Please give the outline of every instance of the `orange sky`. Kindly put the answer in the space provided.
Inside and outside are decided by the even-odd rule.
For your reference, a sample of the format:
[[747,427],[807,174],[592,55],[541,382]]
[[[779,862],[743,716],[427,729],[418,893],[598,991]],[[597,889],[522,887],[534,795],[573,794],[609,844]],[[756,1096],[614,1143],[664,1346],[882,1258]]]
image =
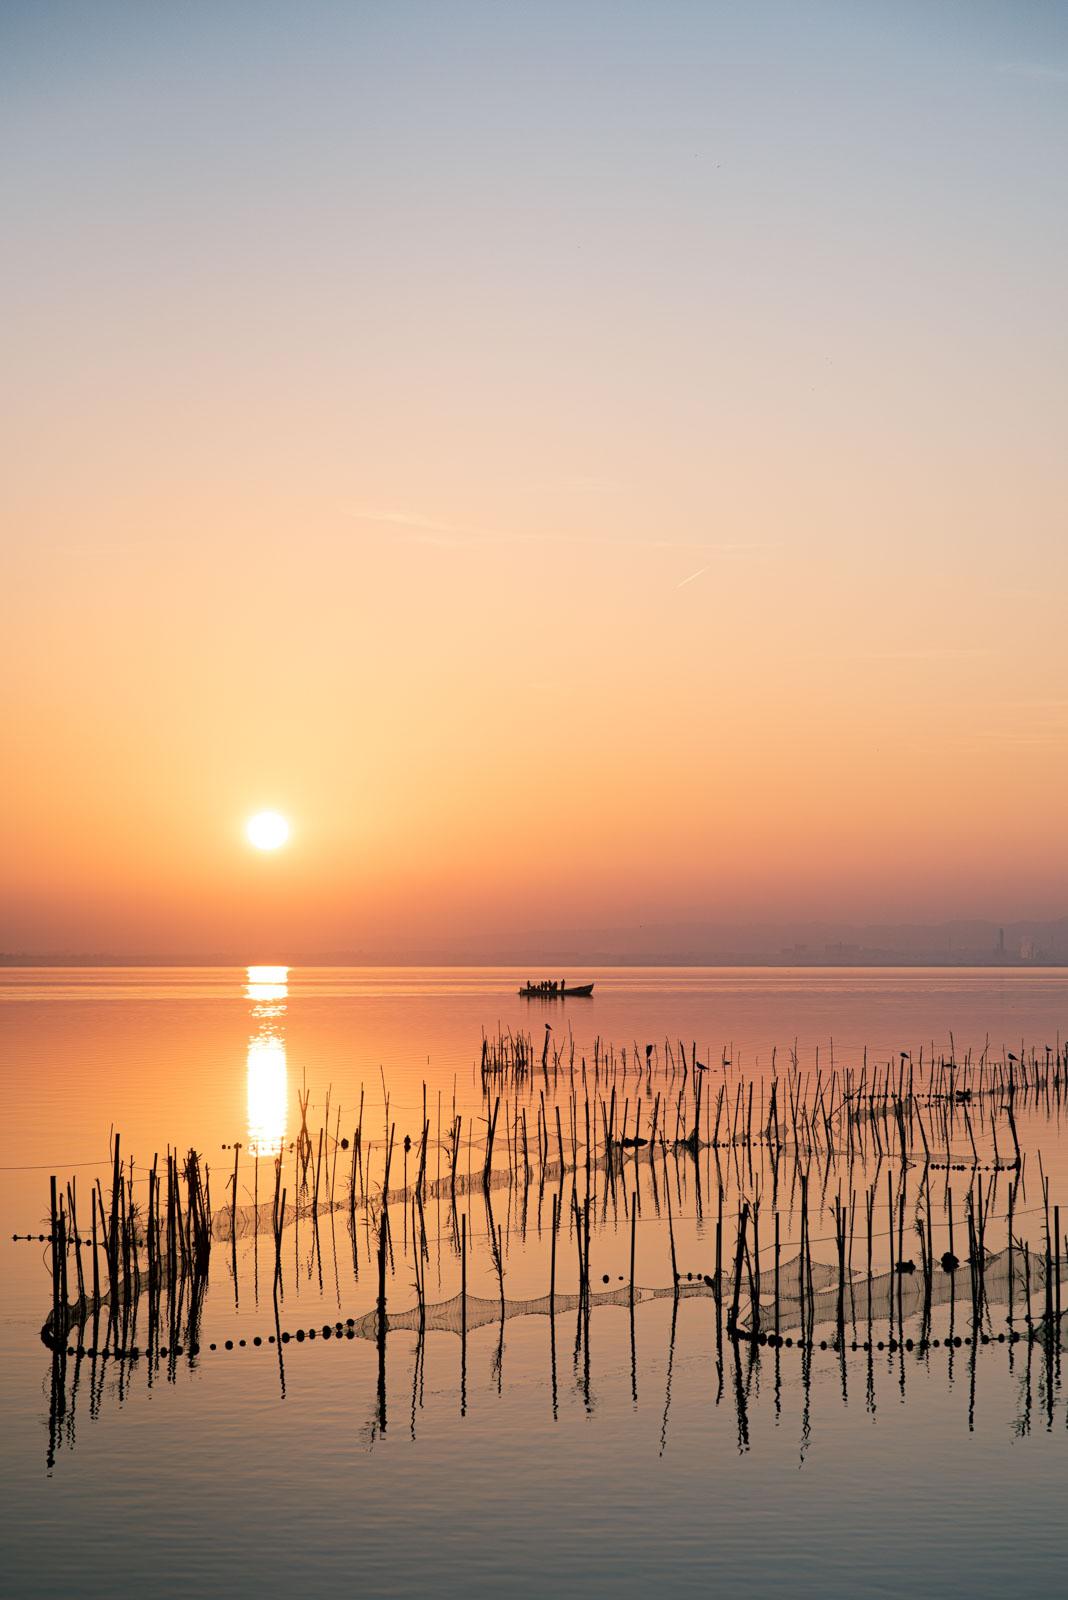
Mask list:
[[[369,19],[318,6],[298,38],[273,5],[178,20],[106,5],[85,39],[59,38],[47,4],[18,14],[4,68],[8,151],[3,444],[3,949],[178,953],[457,948],[474,936],[691,918],[1053,916],[1067,908],[1068,690],[1060,621],[1068,585],[1065,308],[1068,69],[1035,10],[1006,7],[982,39],[924,7],[812,8],[663,8],[615,16],[593,4],[498,17],[458,4],[445,31],[430,7],[383,8]],[[288,815],[294,837],[276,857],[253,855],[241,836],[245,817],[267,805]]]

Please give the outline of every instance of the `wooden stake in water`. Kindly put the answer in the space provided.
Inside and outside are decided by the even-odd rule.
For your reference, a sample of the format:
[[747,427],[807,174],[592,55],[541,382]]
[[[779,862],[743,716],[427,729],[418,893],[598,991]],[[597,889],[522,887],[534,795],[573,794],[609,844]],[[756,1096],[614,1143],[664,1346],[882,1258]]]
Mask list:
[[467,1330],[467,1219],[465,1211],[461,1219],[461,1415],[466,1415],[466,1352]]
[[1054,1234],[1053,1238],[1055,1271],[1055,1326],[1051,1333],[1051,1339],[1055,1340],[1059,1337],[1062,1313],[1061,1290],[1061,1246],[1060,1213],[1059,1205],[1055,1205],[1054,1210]]
[[555,1289],[556,1267],[557,1228],[559,1205],[559,1196],[554,1193],[552,1197],[552,1222],[551,1245],[550,1280],[550,1318],[555,1318]]
[[50,1180],[50,1244],[53,1310],[53,1341],[58,1341],[66,1332],[60,1325],[59,1295],[58,1230],[57,1180],[54,1174]]
[[774,1333],[778,1338],[780,1330],[780,1217],[777,1209],[774,1215]]

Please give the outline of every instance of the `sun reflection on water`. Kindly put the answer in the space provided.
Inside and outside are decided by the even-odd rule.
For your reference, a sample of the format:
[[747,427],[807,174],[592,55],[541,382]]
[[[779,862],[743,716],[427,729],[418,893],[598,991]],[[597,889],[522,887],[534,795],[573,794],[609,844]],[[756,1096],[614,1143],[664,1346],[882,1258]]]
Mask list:
[[282,1020],[286,1010],[288,967],[259,967],[247,968],[246,996],[251,1003],[251,1014],[256,1027],[249,1041],[247,1055],[247,1091],[248,1149],[252,1155],[277,1155],[285,1140],[288,1095],[287,1062]]
[[246,997],[255,1003],[267,1002],[286,999],[288,992],[288,968],[283,966],[251,966],[246,969],[247,975]]

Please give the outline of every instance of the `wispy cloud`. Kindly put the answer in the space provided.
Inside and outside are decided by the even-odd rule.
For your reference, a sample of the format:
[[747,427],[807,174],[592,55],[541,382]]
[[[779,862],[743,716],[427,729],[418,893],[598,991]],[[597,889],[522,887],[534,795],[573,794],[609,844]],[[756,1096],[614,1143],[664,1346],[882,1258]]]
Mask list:
[[551,546],[611,550],[688,551],[701,555],[766,555],[780,548],[775,542],[715,541],[700,537],[603,535],[547,531],[504,533],[497,531],[474,531],[416,513],[395,509],[355,508],[349,512],[356,520],[396,529],[410,542],[451,547]]
[[808,659],[816,660],[884,662],[889,663],[929,663],[988,658],[995,653],[991,648],[982,647],[930,646],[920,648],[879,651],[822,651],[810,653]]
[[989,647],[971,647],[935,646],[908,650],[896,650],[881,652],[862,652],[855,658],[873,661],[900,662],[930,662],[964,660],[989,657],[994,653]]
[[470,542],[470,535],[452,525],[414,513],[398,510],[361,509],[356,509],[353,514],[357,520],[379,524],[404,530],[410,542],[425,543],[448,547]]
[[999,71],[1012,75],[1038,80],[1068,83],[1068,67],[1052,64],[1020,62],[1009,62],[1000,64]]
[[1006,719],[997,726],[990,726],[975,730],[975,737],[981,740],[1008,744],[1047,747],[1053,745],[1063,747],[1065,735],[1068,730],[1068,699],[1054,697],[1010,700],[990,709]]
[[1049,747],[1053,741],[1057,730],[1033,731],[1006,729],[980,729],[975,731],[975,737],[981,740],[1018,746],[1039,747]]

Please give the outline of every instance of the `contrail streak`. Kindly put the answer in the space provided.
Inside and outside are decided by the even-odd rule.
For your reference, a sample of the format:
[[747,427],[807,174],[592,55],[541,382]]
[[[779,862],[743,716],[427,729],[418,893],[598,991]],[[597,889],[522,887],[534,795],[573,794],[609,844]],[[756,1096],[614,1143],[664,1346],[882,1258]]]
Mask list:
[[677,584],[675,588],[680,589],[694,581],[710,569],[709,565],[706,565],[696,571]]

